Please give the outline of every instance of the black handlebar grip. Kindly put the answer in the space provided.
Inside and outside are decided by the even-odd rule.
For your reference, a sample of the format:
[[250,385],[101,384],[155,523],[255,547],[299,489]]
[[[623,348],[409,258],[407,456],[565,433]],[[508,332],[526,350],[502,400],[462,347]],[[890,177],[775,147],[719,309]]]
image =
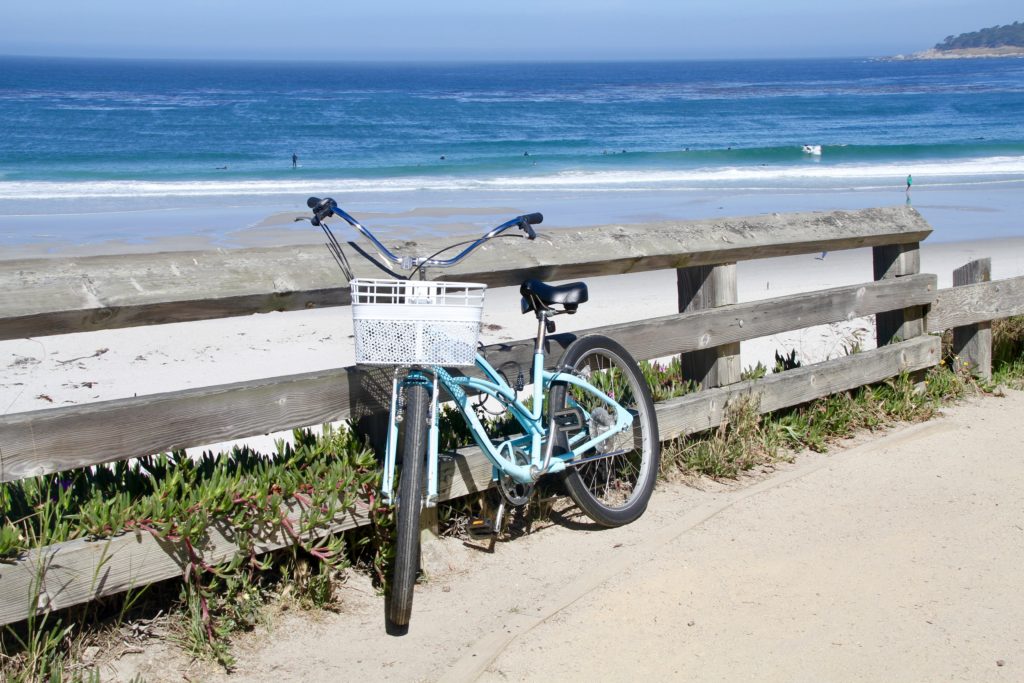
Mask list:
[[543,215],[538,212],[537,213],[533,213],[522,216],[523,220],[530,225],[534,225],[539,224],[543,222]]
[[312,210],[314,215],[311,220],[312,225],[317,226],[326,218],[332,216],[333,209],[337,207],[336,202],[330,198],[325,198],[321,199],[316,197],[311,197],[307,199],[307,206]]

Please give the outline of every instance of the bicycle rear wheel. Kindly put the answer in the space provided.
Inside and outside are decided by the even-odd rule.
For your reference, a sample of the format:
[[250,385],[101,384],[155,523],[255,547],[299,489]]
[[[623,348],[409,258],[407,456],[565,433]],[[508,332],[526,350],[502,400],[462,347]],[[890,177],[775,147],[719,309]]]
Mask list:
[[405,389],[405,410],[402,422],[402,458],[399,479],[394,562],[387,608],[387,617],[391,625],[401,628],[407,627],[410,620],[415,582],[420,566],[420,519],[427,447],[429,392],[427,386],[420,384],[410,384]]
[[[577,339],[564,352],[559,367],[587,380],[591,385],[607,394],[633,415],[632,426],[581,455],[575,463],[569,462],[563,477],[568,493],[587,516],[600,525],[611,527],[627,524],[639,518],[645,510],[654,488],[660,460],[660,444],[654,405],[649,388],[636,362],[620,344],[604,336],[592,335]],[[555,412],[581,408],[584,419],[563,437],[570,443],[588,440],[614,424],[614,414],[605,408],[602,402],[578,387],[556,382],[549,391],[549,409]]]

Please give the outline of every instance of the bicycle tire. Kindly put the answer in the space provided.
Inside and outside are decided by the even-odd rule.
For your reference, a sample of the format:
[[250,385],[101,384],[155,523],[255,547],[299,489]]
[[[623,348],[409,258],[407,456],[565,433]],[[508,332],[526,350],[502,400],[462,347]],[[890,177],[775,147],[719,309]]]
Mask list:
[[[612,446],[601,446],[581,455],[580,460],[600,455],[599,448],[617,451],[634,446],[622,454],[597,459],[578,465],[569,464],[562,476],[569,495],[585,514],[600,526],[613,527],[632,523],[644,513],[653,491],[660,463],[660,445],[656,414],[650,390],[635,360],[619,343],[601,335],[589,335],[577,339],[565,350],[558,368],[586,377],[591,384],[606,391],[602,384],[617,382],[609,395],[635,415],[633,426],[610,440]],[[550,410],[564,410],[588,399],[579,389],[569,390],[569,384],[554,382],[548,392]],[[599,427],[592,418],[573,433],[565,434],[566,440],[582,431],[592,432]]]
[[405,388],[405,410],[402,422],[402,457],[398,488],[398,501],[393,568],[387,610],[387,617],[391,625],[401,628],[407,627],[411,616],[414,588],[420,565],[420,520],[427,448],[429,391],[425,385],[413,384]]

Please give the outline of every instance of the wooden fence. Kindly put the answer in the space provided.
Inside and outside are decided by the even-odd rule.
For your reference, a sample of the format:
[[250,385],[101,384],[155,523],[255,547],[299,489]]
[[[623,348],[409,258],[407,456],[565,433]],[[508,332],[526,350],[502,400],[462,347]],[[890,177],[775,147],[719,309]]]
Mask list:
[[[505,287],[530,277],[552,280],[675,269],[679,314],[599,328],[643,360],[681,354],[687,371],[704,390],[656,405],[663,440],[719,426],[731,401],[753,395],[764,413],[938,364],[940,339],[928,333],[957,328],[955,343],[982,375],[988,371],[985,350],[989,320],[1024,313],[1024,277],[988,283],[986,262],[965,266],[952,289],[938,290],[936,275],[920,274],[919,244],[932,230],[910,207],[592,228],[545,233],[536,243],[508,240],[498,249],[485,249],[445,276]],[[327,250],[319,246],[0,262],[0,340],[347,304],[348,293]],[[0,481],[8,482],[40,474],[378,413],[376,378],[352,366],[331,370],[0,416]],[[101,541],[72,541],[33,551],[13,564],[0,564],[0,624],[24,619],[31,611],[62,608],[181,574],[188,561],[183,547],[143,534],[131,534]],[[870,282],[738,304],[735,265],[737,261],[870,247],[875,279]],[[878,348],[753,380],[740,381],[740,341],[875,314]],[[480,454],[469,449],[446,459],[441,478],[442,500],[489,488],[492,468]],[[486,354],[495,365],[511,361],[530,367],[532,338],[490,346]],[[212,529],[202,557],[212,564],[231,556],[236,546]],[[341,531],[366,522],[358,507],[323,533]],[[562,348],[584,331],[551,337],[549,358],[554,364]],[[433,253],[438,243],[390,244],[398,252]],[[285,535],[268,531],[260,548],[269,550],[290,544]]]

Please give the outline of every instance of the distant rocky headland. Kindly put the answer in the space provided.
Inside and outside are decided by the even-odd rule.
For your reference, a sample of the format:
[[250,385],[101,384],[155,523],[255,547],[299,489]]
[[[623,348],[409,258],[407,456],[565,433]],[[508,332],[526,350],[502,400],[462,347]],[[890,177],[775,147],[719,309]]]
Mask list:
[[891,59],[898,60],[919,60],[952,59],[986,58],[1001,57],[1024,57],[1024,47],[1003,46],[998,48],[967,48],[951,50],[944,50],[930,49],[914,53],[910,55],[896,55]]
[[990,27],[956,36],[947,36],[945,40],[931,48],[908,55],[897,55],[891,59],[952,59],[1006,57],[1024,57],[1024,23],[1015,22],[1007,25]]

